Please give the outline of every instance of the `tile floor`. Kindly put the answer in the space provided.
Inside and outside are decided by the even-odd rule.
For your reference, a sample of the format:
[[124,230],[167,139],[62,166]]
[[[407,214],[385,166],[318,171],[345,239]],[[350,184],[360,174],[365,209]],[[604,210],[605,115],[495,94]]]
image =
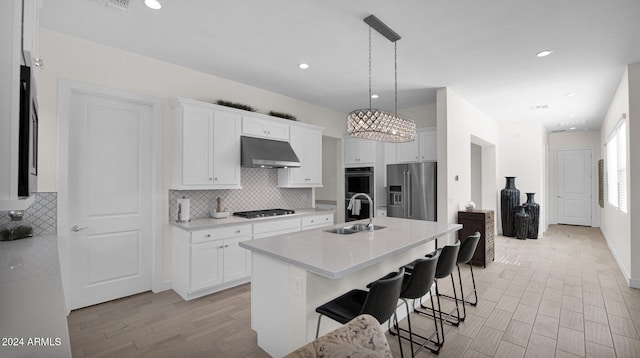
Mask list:
[[[485,269],[474,269],[480,302],[476,307],[467,306],[467,318],[459,327],[445,326],[446,341],[439,357],[640,357],[640,290],[628,287],[599,230],[592,228],[558,225],[553,225],[543,238],[536,240],[520,240],[500,236],[496,236],[496,259]],[[430,319],[413,314],[412,325],[431,329],[433,323]],[[394,356],[399,356],[397,339],[387,334]],[[470,281],[469,269],[463,266],[463,280],[468,293]],[[421,351],[419,357],[435,356],[427,351]],[[452,307],[452,301],[447,301],[447,306]],[[409,353],[405,342],[405,353]],[[450,282],[447,289],[451,290]]]
[[[628,288],[599,230],[591,228],[554,225],[540,240],[521,240],[496,236],[496,260],[485,269],[475,268],[480,302],[476,307],[467,307],[467,319],[458,327],[446,326],[446,342],[439,357],[640,357],[640,290]],[[257,347],[255,333],[250,329],[249,284],[187,302],[170,290],[158,294],[146,293],[74,311],[68,318],[73,357],[267,357],[266,353]],[[433,321],[413,314],[413,327],[431,329]],[[395,356],[399,356],[397,340],[388,334],[388,339]],[[463,268],[463,280],[469,284],[468,268]],[[430,352],[421,351],[419,357],[433,356]],[[410,356],[406,342],[405,353]],[[444,280],[442,289],[447,290]]]

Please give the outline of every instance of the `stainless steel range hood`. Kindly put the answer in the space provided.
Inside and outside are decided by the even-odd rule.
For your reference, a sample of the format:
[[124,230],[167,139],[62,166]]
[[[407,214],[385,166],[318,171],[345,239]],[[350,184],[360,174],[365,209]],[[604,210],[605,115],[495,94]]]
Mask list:
[[278,141],[251,137],[241,136],[241,165],[245,167],[270,168],[281,168],[300,167],[300,163],[299,159],[288,142]]

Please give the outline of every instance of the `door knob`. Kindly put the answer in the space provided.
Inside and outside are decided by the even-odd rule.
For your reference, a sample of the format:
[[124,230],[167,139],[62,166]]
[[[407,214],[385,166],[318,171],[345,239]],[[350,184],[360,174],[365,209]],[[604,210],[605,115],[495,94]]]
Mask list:
[[77,232],[87,229],[89,227],[81,227],[77,225],[74,225],[71,229],[72,231]]

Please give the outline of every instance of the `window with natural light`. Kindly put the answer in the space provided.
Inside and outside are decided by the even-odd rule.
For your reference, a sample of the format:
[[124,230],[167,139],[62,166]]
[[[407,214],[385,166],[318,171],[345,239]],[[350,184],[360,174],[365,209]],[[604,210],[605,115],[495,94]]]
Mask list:
[[622,120],[611,134],[605,145],[606,156],[607,182],[607,193],[608,203],[614,206],[619,210],[626,213],[627,211],[627,171],[626,162],[627,144],[626,131],[626,121]]

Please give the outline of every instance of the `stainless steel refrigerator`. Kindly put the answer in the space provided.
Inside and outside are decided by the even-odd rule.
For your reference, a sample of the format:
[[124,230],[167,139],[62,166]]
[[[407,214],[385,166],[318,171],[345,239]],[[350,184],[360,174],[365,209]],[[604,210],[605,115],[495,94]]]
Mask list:
[[436,162],[421,162],[423,163],[401,164],[391,164],[387,165],[387,216],[430,221],[436,221],[437,217],[436,212],[436,201],[437,167]]

